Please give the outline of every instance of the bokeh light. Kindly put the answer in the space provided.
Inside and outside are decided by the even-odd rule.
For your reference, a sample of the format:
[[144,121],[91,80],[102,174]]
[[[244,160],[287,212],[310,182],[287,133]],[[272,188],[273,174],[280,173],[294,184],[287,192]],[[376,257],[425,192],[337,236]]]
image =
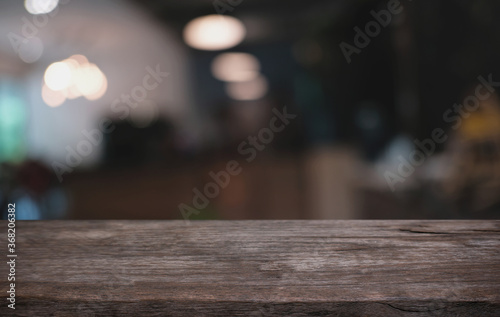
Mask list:
[[55,62],[50,65],[45,72],[44,77],[45,82],[47,86],[51,89],[55,91],[62,90],[70,86],[71,82],[71,70],[67,63],[63,62]]
[[88,63],[90,64],[81,65],[76,71],[76,77],[75,75],[74,83],[83,96],[87,96],[96,94],[104,85],[104,81],[105,79],[103,74],[98,67],[94,64]]
[[249,81],[259,76],[260,68],[260,64],[256,57],[247,53],[224,53],[217,56],[213,61],[211,65],[212,74],[216,78],[223,81],[234,82]]
[[89,100],[97,100],[101,98],[105,93],[107,89],[107,80],[103,73],[99,71],[99,79],[100,83],[99,88],[95,91],[85,94],[85,98]]
[[42,90],[42,98],[47,105],[51,107],[57,107],[63,104],[66,99],[66,97],[63,91],[55,91],[50,88],[46,85],[43,85]]
[[107,78],[97,65],[88,62],[88,59],[82,55],[74,55],[65,60],[51,64],[47,69],[44,76],[45,85],[42,91],[42,96],[44,100],[48,105],[53,107],[61,105],[67,99],[74,99],[83,96],[89,100],[96,100],[100,98],[105,94],[108,85]]
[[35,15],[42,14],[46,14],[52,12],[57,6],[59,2],[58,0],[25,0],[24,6],[28,12]]
[[241,21],[233,17],[218,15],[209,15],[194,19],[188,23],[184,30],[184,40],[191,47],[202,50],[221,50],[230,48],[235,46],[242,42],[246,33],[246,29]]

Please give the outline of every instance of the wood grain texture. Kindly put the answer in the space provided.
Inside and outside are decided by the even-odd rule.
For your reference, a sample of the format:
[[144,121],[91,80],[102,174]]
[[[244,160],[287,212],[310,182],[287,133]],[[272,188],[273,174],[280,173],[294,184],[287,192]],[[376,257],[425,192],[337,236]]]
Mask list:
[[[317,316],[500,316],[500,221],[298,221],[210,221],[185,223],[181,221],[57,221],[17,222],[16,311],[8,309],[6,299],[0,308],[1,316]],[[0,268],[6,286],[7,267],[4,263]]]

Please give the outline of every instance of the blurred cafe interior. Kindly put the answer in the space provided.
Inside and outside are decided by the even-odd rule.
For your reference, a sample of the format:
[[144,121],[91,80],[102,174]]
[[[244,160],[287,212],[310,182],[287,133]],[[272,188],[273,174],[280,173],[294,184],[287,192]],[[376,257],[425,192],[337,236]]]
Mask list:
[[275,0],[37,0],[15,1],[0,0],[0,205],[5,220],[7,203],[16,203],[17,219],[233,219],[500,219],[500,59],[500,2],[494,0],[456,1],[432,0]]

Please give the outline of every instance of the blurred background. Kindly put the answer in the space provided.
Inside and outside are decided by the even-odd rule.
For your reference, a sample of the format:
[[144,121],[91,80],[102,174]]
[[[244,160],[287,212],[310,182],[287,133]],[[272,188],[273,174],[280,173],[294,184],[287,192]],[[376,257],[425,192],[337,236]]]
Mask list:
[[500,103],[497,94],[500,83],[500,2],[494,0],[456,1],[432,0],[409,1],[349,0],[270,1],[258,0],[85,0],[0,0],[0,202],[5,220],[7,203],[16,203],[17,219],[311,219],[500,218]]

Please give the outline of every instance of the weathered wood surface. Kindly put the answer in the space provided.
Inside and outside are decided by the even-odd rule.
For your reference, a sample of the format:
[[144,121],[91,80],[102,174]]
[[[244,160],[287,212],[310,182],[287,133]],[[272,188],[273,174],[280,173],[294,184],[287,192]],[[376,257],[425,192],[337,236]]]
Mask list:
[[[188,225],[181,221],[56,221],[18,222],[17,226],[16,311],[8,309],[6,299],[0,310],[1,316],[281,316],[500,316],[500,221],[402,221],[236,221],[192,222]],[[4,263],[0,268],[6,284],[7,267]]]

